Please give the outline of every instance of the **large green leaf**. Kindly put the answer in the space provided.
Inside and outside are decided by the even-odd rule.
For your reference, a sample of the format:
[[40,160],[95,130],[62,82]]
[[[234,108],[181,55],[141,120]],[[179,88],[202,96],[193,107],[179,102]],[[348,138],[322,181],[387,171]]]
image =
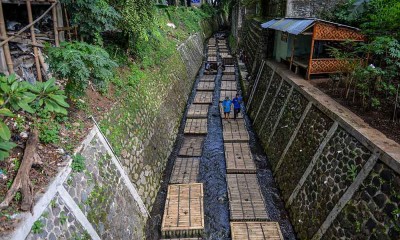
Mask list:
[[49,97],[54,100],[57,104],[63,107],[69,107],[68,103],[65,102],[65,96],[52,94],[49,94]]
[[0,149],[0,161],[4,160],[5,158],[9,157],[9,153],[6,151],[1,151]]
[[2,121],[0,121],[0,138],[2,138],[4,140],[8,141],[10,139],[11,135],[11,133],[7,125]]
[[3,116],[12,117],[15,115],[7,108],[1,108],[0,111],[0,116]]
[[36,112],[35,111],[32,107],[30,107],[28,103],[24,101],[20,101],[17,103],[19,107],[20,107],[25,111],[32,114]]
[[13,142],[0,142],[0,150],[8,151],[17,146],[18,145]]

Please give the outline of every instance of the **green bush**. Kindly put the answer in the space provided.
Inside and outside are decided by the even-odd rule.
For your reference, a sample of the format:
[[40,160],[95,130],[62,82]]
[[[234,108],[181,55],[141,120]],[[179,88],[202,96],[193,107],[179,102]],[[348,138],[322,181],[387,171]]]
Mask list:
[[63,42],[60,48],[50,47],[46,48],[49,57],[48,60],[52,70],[56,74],[60,77],[68,79],[66,90],[68,94],[74,97],[78,97],[84,95],[86,89],[90,83],[93,83],[96,88],[101,91],[106,91],[110,79],[114,77],[114,70],[117,66],[117,63],[110,59],[109,55],[103,48],[82,42]]
[[73,161],[72,162],[71,167],[74,172],[81,172],[85,170],[85,157],[79,154],[77,154],[72,157]]

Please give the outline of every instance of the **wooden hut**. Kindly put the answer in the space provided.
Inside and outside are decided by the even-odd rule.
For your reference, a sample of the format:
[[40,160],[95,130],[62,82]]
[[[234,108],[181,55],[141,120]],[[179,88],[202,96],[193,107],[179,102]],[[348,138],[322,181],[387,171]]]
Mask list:
[[364,41],[365,37],[357,28],[323,20],[314,18],[283,18],[281,19],[274,19],[261,25],[263,29],[268,29],[268,36],[274,39],[268,42],[274,46],[268,46],[269,52],[272,52],[272,56],[276,61],[288,63],[291,69],[293,69],[296,73],[305,72],[306,79],[309,80],[311,75],[322,74],[328,74],[342,72],[346,71],[348,65],[351,59],[338,59],[331,56],[329,48],[339,46],[341,42],[350,41]]

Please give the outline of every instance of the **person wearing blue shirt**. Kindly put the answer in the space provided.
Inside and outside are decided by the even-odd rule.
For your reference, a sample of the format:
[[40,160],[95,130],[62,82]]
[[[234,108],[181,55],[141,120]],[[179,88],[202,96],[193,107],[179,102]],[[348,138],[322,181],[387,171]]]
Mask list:
[[224,112],[224,119],[228,119],[229,121],[229,117],[231,109],[232,101],[228,98],[230,97],[226,97],[224,101],[223,100],[222,105]]
[[242,99],[243,98],[238,95],[240,94],[236,94],[236,95],[235,99],[234,97],[232,101],[234,108],[234,119],[236,120],[237,117],[239,113],[241,108]]

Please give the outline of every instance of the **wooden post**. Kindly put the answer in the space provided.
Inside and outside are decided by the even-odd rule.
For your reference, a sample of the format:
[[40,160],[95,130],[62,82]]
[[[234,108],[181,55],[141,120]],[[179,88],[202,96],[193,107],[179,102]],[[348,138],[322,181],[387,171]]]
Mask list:
[[292,70],[292,68],[294,57],[294,50],[295,40],[296,36],[294,35],[293,34],[292,44],[291,53],[290,66],[290,70]]
[[[3,49],[8,70],[9,74],[10,74],[14,73],[13,64],[10,52],[8,43],[7,43],[3,45]],[[7,34],[6,30],[4,17],[2,5],[2,2],[0,2],[0,29],[1,35],[3,38],[7,38]]]
[[53,26],[54,32],[55,46],[58,47],[59,47],[59,38],[58,29],[57,14],[57,10],[55,6],[52,10]]
[[[39,60],[38,53],[39,55],[37,47],[34,46],[33,48],[34,52],[34,56],[37,73],[38,80],[41,81],[42,81],[42,77]],[[27,0],[26,2],[28,15],[28,19],[29,23],[32,23],[33,21],[32,11],[31,4],[31,0]],[[34,44],[36,44],[36,40],[34,28],[34,25],[31,25],[30,27],[32,42]]]
[[315,39],[316,28],[318,23],[314,25],[312,39],[311,49],[309,62],[308,67],[307,74],[307,78],[305,79],[310,80],[310,77],[312,69],[312,63],[313,55],[314,51]]

